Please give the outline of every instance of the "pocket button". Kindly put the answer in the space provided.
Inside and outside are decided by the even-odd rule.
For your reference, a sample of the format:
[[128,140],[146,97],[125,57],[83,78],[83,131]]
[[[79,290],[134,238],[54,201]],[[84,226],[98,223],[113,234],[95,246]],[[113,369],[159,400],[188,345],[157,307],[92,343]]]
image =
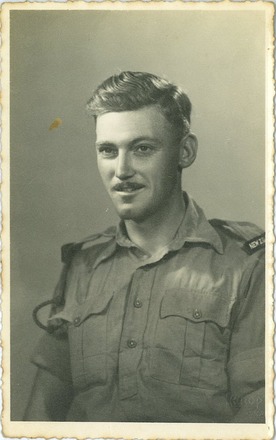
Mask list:
[[73,322],[75,326],[78,326],[79,325],[81,320],[80,317],[76,317]]
[[149,264],[142,266],[142,269],[145,271],[149,271],[151,269],[151,265]]
[[136,299],[134,303],[134,306],[137,308],[141,308],[142,306],[142,301],[141,301],[138,299]]
[[202,317],[202,313],[200,309],[194,309],[193,314],[194,319],[200,319]]

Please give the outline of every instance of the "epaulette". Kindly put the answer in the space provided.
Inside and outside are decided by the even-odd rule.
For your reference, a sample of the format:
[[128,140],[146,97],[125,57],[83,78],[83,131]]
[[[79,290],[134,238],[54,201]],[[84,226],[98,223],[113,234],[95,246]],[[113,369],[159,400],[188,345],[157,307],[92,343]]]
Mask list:
[[265,246],[265,234],[263,230],[256,225],[252,223],[248,222],[243,222],[229,221],[217,219],[213,219],[209,221],[213,226],[217,226],[224,230],[226,233],[239,241],[242,249],[250,255],[254,253]]
[[80,250],[81,250],[84,245],[85,244],[96,240],[102,238],[111,238],[115,237],[116,233],[116,227],[112,226],[100,233],[96,233],[89,236],[79,241],[71,243],[66,244],[61,247],[61,258],[62,262],[66,264],[70,263],[74,255]]

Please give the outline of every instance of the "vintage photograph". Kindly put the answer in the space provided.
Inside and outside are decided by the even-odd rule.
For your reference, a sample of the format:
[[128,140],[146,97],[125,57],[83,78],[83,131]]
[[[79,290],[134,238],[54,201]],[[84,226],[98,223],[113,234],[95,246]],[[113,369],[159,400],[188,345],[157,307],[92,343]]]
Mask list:
[[5,4],[2,8],[3,161],[3,320],[3,432],[8,437],[134,438],[269,439],[273,437],[273,133],[273,5],[268,2],[183,3],[177,2],[94,2]]

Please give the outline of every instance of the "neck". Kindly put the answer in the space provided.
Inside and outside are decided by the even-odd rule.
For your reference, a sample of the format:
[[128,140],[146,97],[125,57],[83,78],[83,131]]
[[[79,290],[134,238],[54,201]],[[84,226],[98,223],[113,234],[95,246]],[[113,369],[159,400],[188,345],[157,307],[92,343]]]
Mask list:
[[174,237],[177,230],[183,218],[185,211],[185,203],[181,192],[171,197],[166,207],[161,212],[155,213],[149,218],[144,221],[139,223],[132,220],[126,220],[125,223],[126,229],[129,237],[132,242],[141,248],[150,255],[152,255],[156,253],[166,246]]

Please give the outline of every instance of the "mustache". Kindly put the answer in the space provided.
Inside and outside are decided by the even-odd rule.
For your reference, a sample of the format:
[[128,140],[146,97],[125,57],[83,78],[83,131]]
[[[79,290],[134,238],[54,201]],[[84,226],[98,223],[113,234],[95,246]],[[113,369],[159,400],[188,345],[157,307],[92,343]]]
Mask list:
[[143,187],[144,187],[144,185],[134,182],[121,182],[114,185],[112,189],[115,191],[136,190],[139,189]]

